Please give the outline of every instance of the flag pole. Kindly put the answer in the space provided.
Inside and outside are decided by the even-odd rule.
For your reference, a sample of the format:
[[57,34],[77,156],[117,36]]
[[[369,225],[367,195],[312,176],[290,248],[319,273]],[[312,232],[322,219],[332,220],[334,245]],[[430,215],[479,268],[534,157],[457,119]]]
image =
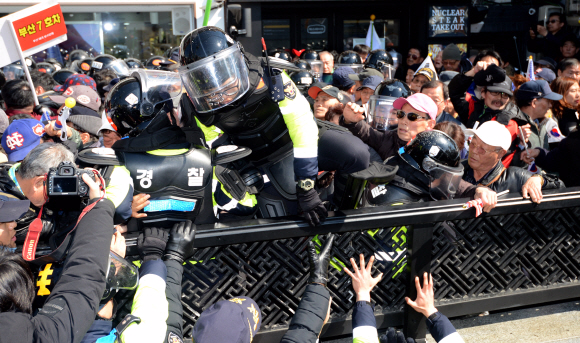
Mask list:
[[370,27],[371,33],[371,44],[370,48],[372,52],[373,49],[373,39],[374,25],[374,21],[376,17],[373,13],[370,17],[371,21],[370,22],[371,29]]

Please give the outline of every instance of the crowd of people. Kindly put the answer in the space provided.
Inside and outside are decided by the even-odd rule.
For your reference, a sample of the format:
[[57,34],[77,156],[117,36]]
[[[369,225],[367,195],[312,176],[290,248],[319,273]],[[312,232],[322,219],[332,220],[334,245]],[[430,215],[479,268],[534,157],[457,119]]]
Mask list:
[[[496,207],[498,193],[508,191],[540,204],[544,190],[580,186],[579,128],[580,66],[576,37],[565,33],[562,17],[553,14],[547,27],[531,31],[529,48],[543,54],[533,75],[517,75],[494,49],[464,53],[452,43],[432,60],[421,47],[411,47],[404,62],[397,66],[388,51],[359,45],[345,52],[304,50],[295,56],[280,48],[254,56],[217,27],[203,27],[186,34],[180,46],[144,62],[76,51],[67,54],[64,66],[55,60],[10,64],[0,72],[1,101],[0,230],[0,341],[47,342],[183,342],[181,292],[183,263],[193,257],[196,225],[235,220],[300,215],[312,226],[321,225],[329,211],[371,206],[394,206],[410,203],[465,198],[477,216]],[[310,277],[283,342],[315,342],[330,314],[331,297],[326,286],[334,236],[328,235],[319,255],[313,241],[309,247]],[[195,342],[251,342],[263,321],[258,303],[247,297],[241,296],[213,304],[200,315],[191,333]],[[379,342],[370,292],[383,276],[372,278],[373,255],[367,263],[362,254],[358,265],[351,259],[353,271],[345,268],[357,297],[352,316],[354,342]],[[416,279],[417,300],[406,299],[408,305],[426,317],[436,341],[463,342],[448,319],[435,309],[432,276]],[[126,260],[125,234],[138,234],[139,258]],[[133,290],[131,311],[122,315],[117,306],[119,290]],[[390,329],[382,341],[399,342],[403,335]]]

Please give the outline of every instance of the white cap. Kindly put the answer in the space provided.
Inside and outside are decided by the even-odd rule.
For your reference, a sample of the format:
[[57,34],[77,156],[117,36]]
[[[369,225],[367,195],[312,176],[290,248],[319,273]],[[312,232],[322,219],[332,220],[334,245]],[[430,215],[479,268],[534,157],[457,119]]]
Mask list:
[[477,137],[485,143],[491,146],[496,147],[500,147],[504,150],[509,150],[512,141],[510,132],[505,126],[501,124],[496,121],[487,121],[479,126],[476,130],[471,129],[467,129],[465,132],[466,135],[477,135]]

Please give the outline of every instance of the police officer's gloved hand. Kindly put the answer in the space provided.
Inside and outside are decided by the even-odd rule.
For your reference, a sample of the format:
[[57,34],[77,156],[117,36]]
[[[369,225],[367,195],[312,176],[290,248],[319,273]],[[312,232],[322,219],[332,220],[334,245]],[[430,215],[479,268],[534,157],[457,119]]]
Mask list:
[[414,339],[409,337],[405,341],[405,338],[402,332],[396,332],[394,328],[389,328],[386,333],[386,334],[381,335],[379,339],[380,343],[417,343]]
[[158,259],[162,259],[169,236],[168,232],[162,229],[158,228],[146,228],[143,233],[140,234],[138,240],[138,246],[139,252],[141,257],[144,262],[151,260]]
[[311,189],[306,191],[297,186],[297,193],[299,208],[303,211],[302,215],[308,223],[312,226],[316,226],[325,220],[328,215],[328,212],[315,189]]
[[194,240],[196,227],[197,226],[190,221],[186,221],[174,225],[170,232],[170,236],[167,245],[165,253],[165,259],[172,259],[182,263],[193,256],[194,250]]
[[310,267],[310,272],[309,283],[317,283],[326,286],[328,282],[328,272],[330,257],[334,239],[335,236],[333,234],[329,233],[325,244],[320,253],[321,254],[317,254],[315,245],[313,241],[309,242],[308,254]]

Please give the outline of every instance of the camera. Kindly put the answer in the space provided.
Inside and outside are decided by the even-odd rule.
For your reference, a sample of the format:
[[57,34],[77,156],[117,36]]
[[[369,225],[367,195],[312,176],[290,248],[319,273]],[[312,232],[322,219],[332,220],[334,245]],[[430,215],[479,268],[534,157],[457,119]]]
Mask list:
[[89,194],[89,188],[82,178],[82,174],[87,174],[93,179],[95,174],[91,171],[77,168],[72,162],[61,162],[57,168],[50,168],[47,178],[47,194],[49,198],[58,197],[69,197],[88,198]]

